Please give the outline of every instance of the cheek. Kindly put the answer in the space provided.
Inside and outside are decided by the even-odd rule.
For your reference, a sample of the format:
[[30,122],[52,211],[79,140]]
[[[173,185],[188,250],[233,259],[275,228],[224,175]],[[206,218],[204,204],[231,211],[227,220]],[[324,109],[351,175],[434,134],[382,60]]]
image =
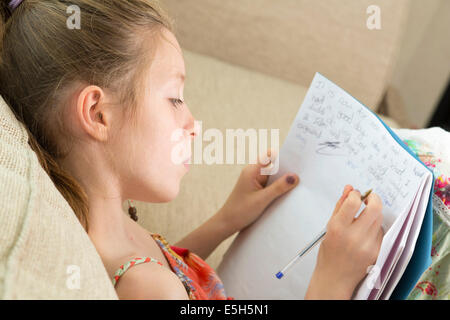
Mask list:
[[153,171],[155,173],[160,173],[168,176],[170,170],[173,166],[171,159],[171,152],[172,148],[170,139],[170,135],[152,132],[150,132],[144,136],[145,138],[141,139],[139,143],[141,149],[138,153],[138,157],[140,158],[140,162],[149,170]]
[[[172,200],[178,193],[181,179],[186,172],[186,169],[182,163],[177,164],[172,161],[173,156],[180,149],[181,140],[177,141],[171,141],[177,136],[172,136],[177,127],[172,113],[168,110],[163,109],[156,115],[148,114],[143,114],[139,121],[136,133],[133,143],[136,149],[133,161],[135,190],[139,189],[142,201],[155,202],[164,202]],[[189,155],[184,151],[183,161]]]
[[184,166],[181,160],[186,159],[189,155],[186,151],[186,146],[180,141],[172,141],[172,131],[164,130],[161,128],[159,132],[153,131],[146,136],[148,137],[140,142],[143,149],[139,154],[142,161],[140,161],[149,173],[161,183],[173,183],[178,184],[184,170]]
[[174,123],[173,114],[170,113],[170,109],[159,100],[157,104],[155,100],[151,105],[155,107],[145,109],[139,121],[138,130],[138,144],[144,148],[145,159],[150,160],[154,166],[162,166],[168,162],[170,158],[172,127],[175,127]]
[[176,166],[170,159],[170,145],[153,144],[149,144],[146,150],[142,150],[142,152],[138,152],[138,156],[134,164],[135,168],[135,172],[133,182],[133,190],[139,194],[142,201],[149,202],[167,202],[173,200],[179,193],[180,184],[183,173],[181,165]]

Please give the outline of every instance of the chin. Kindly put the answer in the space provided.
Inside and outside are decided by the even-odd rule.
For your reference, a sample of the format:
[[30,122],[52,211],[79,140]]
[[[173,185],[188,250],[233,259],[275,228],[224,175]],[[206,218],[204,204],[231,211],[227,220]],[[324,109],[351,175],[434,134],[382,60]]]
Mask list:
[[168,175],[165,180],[161,177],[158,177],[159,183],[147,183],[155,178],[149,177],[141,178],[140,181],[135,184],[133,189],[134,193],[134,199],[138,201],[153,203],[164,203],[169,202],[175,199],[178,195],[180,190],[181,178],[178,176],[172,175]]
[[169,202],[173,200],[178,196],[180,188],[179,187],[179,183],[174,183],[173,185],[169,186],[163,186],[158,190],[151,190],[147,193],[151,195],[151,198],[146,200],[147,202],[158,203],[164,203]]
[[171,201],[175,199],[178,195],[179,194],[179,190],[175,191],[177,192],[173,192],[169,194],[166,194],[165,197],[164,197],[157,202],[163,203],[166,203]]

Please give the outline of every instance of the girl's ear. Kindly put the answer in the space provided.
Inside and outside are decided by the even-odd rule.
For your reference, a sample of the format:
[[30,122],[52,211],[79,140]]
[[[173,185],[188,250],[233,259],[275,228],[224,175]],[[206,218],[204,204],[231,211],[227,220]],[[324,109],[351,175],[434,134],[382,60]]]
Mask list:
[[91,85],[84,88],[79,94],[77,100],[76,114],[82,129],[90,136],[97,140],[106,141],[108,136],[109,119],[105,103],[105,93],[99,86]]

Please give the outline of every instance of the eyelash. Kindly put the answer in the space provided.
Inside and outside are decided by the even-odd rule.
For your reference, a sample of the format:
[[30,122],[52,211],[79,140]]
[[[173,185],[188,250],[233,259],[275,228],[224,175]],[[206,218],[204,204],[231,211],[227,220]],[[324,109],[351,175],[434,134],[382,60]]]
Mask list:
[[185,102],[180,99],[170,99],[175,108],[177,108],[181,105],[183,105],[183,103]]

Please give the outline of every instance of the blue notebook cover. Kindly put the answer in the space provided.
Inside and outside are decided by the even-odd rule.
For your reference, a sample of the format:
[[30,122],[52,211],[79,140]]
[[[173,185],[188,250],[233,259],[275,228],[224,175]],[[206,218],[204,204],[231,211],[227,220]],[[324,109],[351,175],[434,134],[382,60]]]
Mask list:
[[[413,254],[406,269],[390,298],[395,300],[402,299],[406,299],[409,294],[423,273],[431,264],[432,233],[433,219],[432,196],[433,194],[435,178],[432,170],[427,167],[403,141],[394,133],[390,127],[386,125],[382,119],[374,112],[354,97],[357,101],[375,115],[392,136],[401,146],[427,169],[433,176],[432,181],[432,185],[428,203],[422,224],[414,250]],[[322,73],[321,75],[326,78]]]

